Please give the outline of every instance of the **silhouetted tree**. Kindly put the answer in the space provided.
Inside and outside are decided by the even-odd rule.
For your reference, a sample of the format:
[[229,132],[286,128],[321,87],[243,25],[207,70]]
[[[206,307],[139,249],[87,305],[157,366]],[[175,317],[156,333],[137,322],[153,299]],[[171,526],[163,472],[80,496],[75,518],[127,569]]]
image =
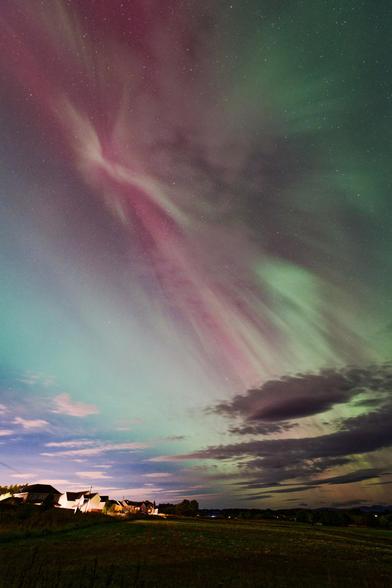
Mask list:
[[197,501],[196,500],[192,500],[190,501],[185,499],[181,503],[177,504],[175,508],[175,512],[177,515],[184,516],[195,516],[198,514],[199,506]]
[[158,505],[158,509],[159,513],[165,514],[172,515],[176,514],[176,507],[174,504],[168,503],[163,503]]
[[14,484],[10,485],[0,485],[0,494],[5,494],[9,492],[12,494],[19,492],[26,484]]

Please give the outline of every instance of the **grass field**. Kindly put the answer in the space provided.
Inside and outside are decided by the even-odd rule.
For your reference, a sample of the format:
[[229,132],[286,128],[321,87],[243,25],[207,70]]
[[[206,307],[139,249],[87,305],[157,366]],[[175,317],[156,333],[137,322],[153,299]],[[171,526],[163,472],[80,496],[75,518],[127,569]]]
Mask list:
[[300,587],[313,588],[350,586],[372,588],[392,586],[392,532],[357,528],[313,527],[297,523],[200,520],[117,521],[97,519],[94,524],[87,527],[78,522],[76,526],[30,529],[23,535],[18,528],[15,532],[8,526],[0,527],[0,586],[5,588],[110,587],[215,587],[219,586],[238,587],[282,588]]

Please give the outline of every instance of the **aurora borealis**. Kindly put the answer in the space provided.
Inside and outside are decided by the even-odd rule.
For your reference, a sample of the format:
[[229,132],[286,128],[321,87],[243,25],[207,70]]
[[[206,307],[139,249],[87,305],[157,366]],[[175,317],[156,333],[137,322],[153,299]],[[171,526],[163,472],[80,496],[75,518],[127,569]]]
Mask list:
[[0,422],[2,477],[5,482],[49,480],[61,489],[92,485],[114,495],[174,501],[195,496],[205,506],[279,506],[390,502],[392,419],[392,257],[391,154],[392,79],[390,57],[391,10],[387,2],[320,0],[199,1],[193,0],[3,0],[0,10],[1,142],[1,327]]

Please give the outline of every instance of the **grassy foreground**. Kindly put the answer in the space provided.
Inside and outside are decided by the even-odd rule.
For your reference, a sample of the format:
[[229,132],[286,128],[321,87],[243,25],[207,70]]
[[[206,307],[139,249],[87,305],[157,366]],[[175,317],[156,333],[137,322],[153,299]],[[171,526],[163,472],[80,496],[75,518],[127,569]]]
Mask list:
[[93,525],[70,527],[36,530],[23,535],[11,532],[9,527],[0,527],[0,586],[5,588],[110,587],[215,587],[219,586],[244,587],[256,586],[261,588],[298,587],[312,588],[349,586],[375,588],[391,586],[392,570],[392,532],[355,528],[313,527],[299,524],[261,521],[253,522],[231,521],[183,520],[120,521],[98,518]]

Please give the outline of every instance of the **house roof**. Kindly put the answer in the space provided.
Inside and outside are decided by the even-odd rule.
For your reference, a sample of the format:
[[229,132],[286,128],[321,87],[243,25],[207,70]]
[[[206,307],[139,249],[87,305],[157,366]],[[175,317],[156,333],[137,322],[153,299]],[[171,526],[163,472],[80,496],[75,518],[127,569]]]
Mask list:
[[133,501],[126,499],[122,501],[122,502],[130,506],[138,506],[140,507],[143,503],[144,502],[139,502]]
[[82,491],[78,492],[65,492],[67,500],[76,500],[80,498],[88,492],[85,491]]
[[46,494],[44,493],[51,494],[56,494],[61,495],[61,493],[52,486],[51,485],[39,484],[31,484],[33,485],[28,485],[20,489],[19,493],[29,493]]
[[23,503],[23,498],[12,495],[11,495],[6,498],[4,498],[1,500],[1,504],[4,505],[4,504],[8,505],[9,504],[13,505]]
[[152,506],[155,504],[147,500],[139,502],[133,501],[126,499],[122,501],[122,502],[129,506],[142,507],[143,505],[147,507]]

